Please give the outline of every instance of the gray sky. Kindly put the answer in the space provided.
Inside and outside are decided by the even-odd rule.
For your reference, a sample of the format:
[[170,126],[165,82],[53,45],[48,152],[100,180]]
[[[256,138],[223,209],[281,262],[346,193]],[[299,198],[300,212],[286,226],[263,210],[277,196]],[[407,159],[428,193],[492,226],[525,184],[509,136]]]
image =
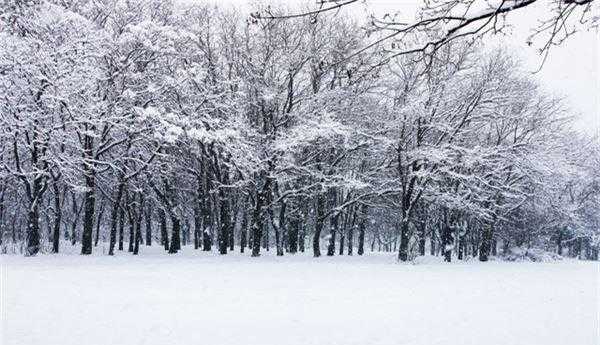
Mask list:
[[[588,31],[586,27],[559,46],[553,47],[541,70],[534,75],[546,90],[552,93],[565,98],[567,105],[577,118],[576,123],[577,128],[590,134],[599,134],[600,130],[600,32],[594,30]],[[509,22],[512,26],[509,36],[489,40],[511,48],[523,61],[527,70],[536,71],[541,66],[542,58],[536,51],[536,40],[533,46],[527,45],[526,41],[531,30],[536,27],[537,21],[545,17],[548,12],[547,3],[543,3],[534,7],[528,7],[513,13],[509,16]],[[348,5],[343,11],[359,17],[366,17],[369,12],[381,16],[386,13],[402,12],[402,18],[412,18],[421,1],[411,0],[367,0],[367,5],[359,3]],[[209,2],[230,5],[246,10],[253,10],[253,0],[214,0]],[[260,1],[264,3],[295,4],[312,4],[313,0]]]

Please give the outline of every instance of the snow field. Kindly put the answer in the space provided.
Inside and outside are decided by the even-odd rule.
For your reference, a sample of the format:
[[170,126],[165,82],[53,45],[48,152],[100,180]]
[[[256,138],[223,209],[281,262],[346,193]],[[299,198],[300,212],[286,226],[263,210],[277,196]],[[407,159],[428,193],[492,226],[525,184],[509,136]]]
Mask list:
[[61,345],[152,344],[321,345],[325,344],[364,345],[434,344],[541,345],[596,345],[600,343],[598,315],[599,311],[599,263],[567,260],[553,263],[509,263],[503,262],[411,265],[395,263],[394,254],[370,254],[363,257],[323,257],[316,259],[306,255],[276,257],[270,252],[257,259],[236,253],[224,256],[196,251],[188,247],[178,254],[169,257],[156,247],[143,247],[141,255],[136,257],[121,253],[116,256],[44,255],[32,258],[7,255],[1,256],[1,345]]

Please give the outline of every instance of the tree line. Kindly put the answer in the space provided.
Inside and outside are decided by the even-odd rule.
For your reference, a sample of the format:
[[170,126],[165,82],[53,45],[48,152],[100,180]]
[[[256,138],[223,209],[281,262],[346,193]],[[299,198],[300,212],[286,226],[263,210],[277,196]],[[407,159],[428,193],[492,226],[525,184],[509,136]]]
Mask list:
[[[279,255],[311,250],[314,256],[363,254],[367,250],[395,251],[402,262],[427,252],[446,259],[476,257],[482,261],[514,246],[539,248],[585,259],[598,259],[600,148],[597,141],[572,129],[573,117],[560,99],[545,92],[508,52],[457,39],[429,51],[390,56],[388,51],[432,38],[431,33],[415,32],[400,42],[372,44],[382,32],[367,32],[352,18],[331,14],[287,20],[259,20],[236,11],[203,4],[180,4],[168,1],[37,1],[7,1],[0,6],[0,242],[2,251],[20,251],[28,257],[41,252],[59,253],[62,245],[80,245],[82,254],[91,254],[99,242],[107,242],[109,256],[126,249],[137,255],[142,245],[160,244],[169,253],[176,253],[185,245],[222,254],[237,250],[256,256],[271,248]],[[285,8],[269,8],[270,13],[287,13]]]

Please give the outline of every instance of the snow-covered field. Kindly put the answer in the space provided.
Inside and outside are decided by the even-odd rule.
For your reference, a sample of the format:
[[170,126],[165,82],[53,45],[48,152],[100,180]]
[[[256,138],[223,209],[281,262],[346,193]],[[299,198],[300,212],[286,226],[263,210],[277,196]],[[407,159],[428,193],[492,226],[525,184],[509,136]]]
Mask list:
[[313,258],[307,255],[277,257],[267,254],[257,259],[238,254],[222,256],[194,251],[188,247],[174,257],[143,246],[141,256],[135,257],[120,252],[118,256],[43,255],[33,258],[1,255],[1,345],[8,345],[109,345],[128,344],[183,345],[187,344],[284,345],[454,344],[461,345],[599,345],[599,263],[570,261],[551,263],[505,263],[501,262],[456,264],[397,264],[393,255],[372,254],[362,257]]

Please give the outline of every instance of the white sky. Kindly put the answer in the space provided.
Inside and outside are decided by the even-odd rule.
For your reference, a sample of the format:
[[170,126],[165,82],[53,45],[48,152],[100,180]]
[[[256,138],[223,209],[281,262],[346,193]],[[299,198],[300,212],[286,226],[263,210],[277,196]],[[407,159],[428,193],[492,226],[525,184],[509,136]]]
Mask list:
[[[565,98],[567,104],[577,118],[576,123],[577,128],[590,134],[600,134],[600,33],[596,30],[588,31],[584,27],[582,31],[577,33],[559,46],[553,47],[548,58],[539,73],[534,75],[548,91]],[[536,51],[536,40],[533,46],[527,46],[526,41],[531,29],[535,28],[538,20],[544,18],[547,11],[547,2],[535,7],[529,7],[513,13],[509,16],[509,22],[513,27],[510,36],[493,40],[509,47],[524,61],[527,70],[534,71],[539,68],[542,58]],[[381,16],[386,13],[402,12],[411,18],[416,9],[422,2],[415,0],[366,0],[367,5],[359,3],[352,4],[345,7],[344,11],[358,17],[366,17],[369,12]],[[229,5],[245,10],[253,10],[255,1],[251,0],[213,0],[214,3]],[[313,0],[282,0],[266,1],[262,3],[273,3],[294,5],[315,3]],[[185,1],[202,1],[200,0],[181,0]]]
[[[599,134],[600,130],[600,33],[596,30],[588,31],[583,27],[583,31],[579,32],[572,36],[560,46],[553,47],[547,59],[538,73],[534,75],[547,90],[557,95],[565,97],[567,104],[577,118],[576,124],[577,128],[591,134]],[[501,44],[505,45],[522,58],[527,70],[536,71],[541,66],[542,58],[536,51],[536,42],[538,47],[542,43],[534,41],[534,45],[530,46],[526,43],[528,36],[539,20],[546,17],[548,11],[547,2],[523,9],[510,14],[507,22],[513,26],[509,37],[498,38]],[[366,0],[374,13],[382,15],[389,12],[400,11],[414,12],[416,7],[423,2],[412,0],[399,1],[389,0]]]

